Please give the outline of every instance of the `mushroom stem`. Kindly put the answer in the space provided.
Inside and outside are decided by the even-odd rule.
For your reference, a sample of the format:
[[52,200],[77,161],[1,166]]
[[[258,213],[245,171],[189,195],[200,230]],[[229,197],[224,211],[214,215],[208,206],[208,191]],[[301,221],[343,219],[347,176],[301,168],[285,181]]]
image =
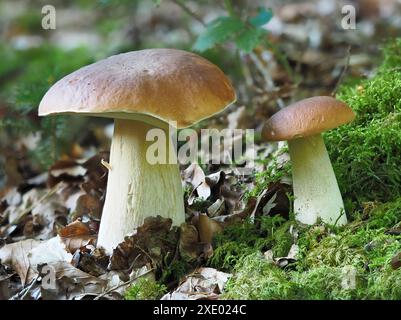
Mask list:
[[292,164],[293,186],[295,199],[294,202],[294,210],[297,220],[303,223],[310,225],[316,223],[318,218],[321,218],[323,222],[338,225],[343,225],[347,223],[347,219],[344,210],[344,206],[342,198],[332,166],[321,134],[296,139],[288,141],[291,160]]
[[[98,239],[98,246],[102,246],[109,252],[124,240],[125,235],[133,232],[135,228],[141,225],[146,217],[159,215],[166,218],[171,218],[174,225],[180,225],[185,219],[184,205],[181,181],[178,164],[151,164],[146,160],[147,149],[153,142],[146,141],[147,131],[156,127],[141,121],[116,119],[111,147],[110,160],[111,170],[109,171],[106,198],[103,210]],[[169,136],[166,132],[167,150],[169,149]]]

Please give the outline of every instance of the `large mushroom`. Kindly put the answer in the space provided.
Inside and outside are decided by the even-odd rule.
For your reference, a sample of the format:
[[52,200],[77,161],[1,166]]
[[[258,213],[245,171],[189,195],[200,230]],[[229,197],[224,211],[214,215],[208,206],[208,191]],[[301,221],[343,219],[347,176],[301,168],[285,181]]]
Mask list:
[[328,96],[319,96],[302,100],[287,107],[274,114],[264,125],[262,133],[263,138],[268,141],[283,141],[288,140],[288,144],[292,167],[294,198],[294,210],[297,220],[306,224],[315,224],[318,218],[327,223],[331,224],[342,225],[347,223],[343,201],[331,163],[321,133],[352,121],[356,117],[351,108],[344,103]]
[[[183,195],[178,163],[150,163],[146,156],[148,147],[155,142],[145,139],[149,130],[159,128],[168,133],[167,122],[175,121],[178,128],[186,127],[219,112],[227,106],[235,101],[235,93],[229,80],[219,68],[205,59],[195,54],[180,50],[168,49],[148,49],[116,55],[84,67],[66,76],[51,87],[42,100],[39,107],[39,116],[59,114],[75,114],[115,118],[115,123],[111,148],[109,173],[106,196],[98,238],[98,245],[104,247],[109,252],[123,240],[125,235],[133,231],[137,226],[141,225],[146,217],[159,215],[173,220],[173,225],[180,225],[185,219]],[[170,154],[176,151],[171,137],[167,135],[164,151]]]

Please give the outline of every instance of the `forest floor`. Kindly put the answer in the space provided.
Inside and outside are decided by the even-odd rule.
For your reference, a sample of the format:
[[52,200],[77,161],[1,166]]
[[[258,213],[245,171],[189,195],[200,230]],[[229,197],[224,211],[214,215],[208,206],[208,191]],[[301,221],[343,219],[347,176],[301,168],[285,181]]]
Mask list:
[[[107,168],[100,163],[108,160],[112,126],[107,120],[68,119],[40,120],[37,116],[37,105],[51,83],[75,69],[112,53],[150,47],[155,44],[188,49],[186,30],[202,27],[198,21],[183,27],[181,8],[171,1],[123,28],[123,10],[111,19],[102,11],[107,18],[99,30],[77,35],[75,14],[86,16],[88,12],[65,7],[65,28],[48,38],[40,31],[31,32],[33,17],[21,9],[18,22],[7,22],[7,46],[0,45],[0,128],[1,162],[0,191],[0,299],[394,299],[401,299],[401,43],[401,13],[393,10],[390,16],[384,8],[361,10],[357,29],[345,31],[338,27],[341,16],[330,14],[330,8],[317,5],[318,1],[290,4],[285,1],[273,8],[274,18],[269,25],[269,43],[280,49],[279,53],[261,44],[249,53],[227,53],[223,47],[208,51],[204,54],[229,74],[238,93],[238,102],[211,120],[205,120],[194,128],[221,128],[255,129],[255,147],[258,155],[251,175],[242,175],[231,165],[194,164],[181,167],[187,223],[173,228],[170,221],[161,217],[149,218],[109,255],[95,246],[107,184]],[[356,121],[323,134],[345,203],[348,224],[340,227],[319,222],[312,226],[302,225],[294,219],[290,160],[285,143],[266,143],[261,140],[260,133],[263,123],[283,105],[314,95],[332,95],[348,104],[356,113]],[[90,43],[91,49],[71,45],[80,41]],[[212,240],[204,235],[218,229]],[[199,8],[201,13],[210,12],[209,8]],[[149,37],[138,36],[138,29]]]

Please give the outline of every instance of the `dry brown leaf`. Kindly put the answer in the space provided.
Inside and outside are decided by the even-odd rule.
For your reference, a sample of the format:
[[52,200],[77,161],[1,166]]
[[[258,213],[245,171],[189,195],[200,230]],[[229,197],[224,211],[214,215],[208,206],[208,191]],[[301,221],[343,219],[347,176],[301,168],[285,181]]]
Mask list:
[[90,228],[84,223],[78,220],[76,220],[68,225],[61,229],[60,229],[58,233],[62,241],[66,245],[66,249],[71,253],[73,253],[77,250],[90,244],[95,244],[97,236],[91,234]]
[[84,235],[88,235],[90,232],[89,227],[84,223],[78,220],[76,220],[58,231],[59,237],[68,238]]
[[194,262],[199,260],[202,258],[207,258],[212,255],[213,251],[212,246],[208,243],[201,243],[199,240],[199,233],[197,229],[193,224],[183,223],[180,227],[179,249],[181,258],[188,262]]
[[95,219],[100,220],[103,205],[102,201],[98,198],[92,195],[86,194],[84,194],[79,197],[77,201],[77,205],[75,209],[75,216],[79,216],[80,217],[85,215],[89,215],[90,217]]
[[211,244],[213,239],[214,235],[218,233],[221,233],[223,229],[221,225],[216,221],[211,219],[204,213],[203,213],[199,215],[198,226],[199,237],[201,242],[207,243]]
[[225,285],[228,280],[231,276],[231,274],[225,273],[212,268],[200,268],[188,276],[186,278],[183,282],[174,292],[165,294],[161,300],[197,300],[201,299],[216,300],[222,292]]
[[60,182],[70,183],[75,182],[79,182],[83,180],[83,176],[87,173],[87,169],[77,162],[73,160],[60,160],[53,164],[49,169],[48,181],[47,182],[50,187],[54,186]]
[[[51,300],[71,300],[82,295],[100,295],[107,287],[107,281],[93,276],[78,269],[66,262],[57,262],[41,265],[39,268],[39,274],[43,277],[49,274],[49,269],[55,273],[55,288],[48,287],[42,283],[41,294],[42,299]],[[42,268],[47,267],[46,270]]]
[[40,241],[35,240],[31,239],[21,241],[3,246],[0,250],[0,259],[2,263],[8,265],[17,272],[21,279],[22,285],[23,286],[28,283],[33,279],[34,275],[28,256],[32,249],[36,247],[40,244]]
[[96,244],[97,236],[93,235],[83,235],[79,236],[70,238],[61,238],[61,239],[65,245],[68,252],[73,253],[80,249],[85,247],[89,245],[94,245]]
[[120,270],[129,271],[134,268],[134,269],[139,268],[150,263],[154,267],[159,266],[166,261],[163,260],[168,254],[172,259],[178,242],[178,235],[177,228],[171,228],[172,224],[172,220],[158,216],[156,217],[148,217],[141,226],[137,228],[132,236],[127,236],[124,241],[117,246],[113,251],[110,261],[110,270]]
[[28,252],[28,258],[32,269],[36,271],[37,270],[37,266],[46,263],[53,263],[62,261],[71,262],[72,258],[72,254],[68,253],[65,245],[59,236],[57,236],[45,241],[43,241],[34,248]]
[[401,253],[399,253],[393,257],[391,261],[391,266],[393,270],[395,270],[401,267]]

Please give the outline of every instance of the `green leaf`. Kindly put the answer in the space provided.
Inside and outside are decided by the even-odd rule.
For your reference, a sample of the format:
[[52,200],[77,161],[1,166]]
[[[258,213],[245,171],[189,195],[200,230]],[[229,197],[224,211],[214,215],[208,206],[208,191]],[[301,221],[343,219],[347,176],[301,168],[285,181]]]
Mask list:
[[249,23],[256,27],[260,27],[264,25],[270,21],[273,16],[272,10],[261,7],[261,8],[258,9],[258,14],[255,16],[248,19]]
[[253,28],[248,28],[242,32],[236,37],[235,42],[238,48],[246,52],[249,52],[253,50],[260,42],[262,35],[266,33],[263,29],[257,28],[259,29]]
[[211,22],[207,27],[204,33],[200,34],[193,47],[194,50],[199,51],[204,51],[211,48],[217,44],[221,44],[230,39],[232,39],[235,34],[238,33],[245,27],[243,22],[239,19],[234,17],[219,17]]

